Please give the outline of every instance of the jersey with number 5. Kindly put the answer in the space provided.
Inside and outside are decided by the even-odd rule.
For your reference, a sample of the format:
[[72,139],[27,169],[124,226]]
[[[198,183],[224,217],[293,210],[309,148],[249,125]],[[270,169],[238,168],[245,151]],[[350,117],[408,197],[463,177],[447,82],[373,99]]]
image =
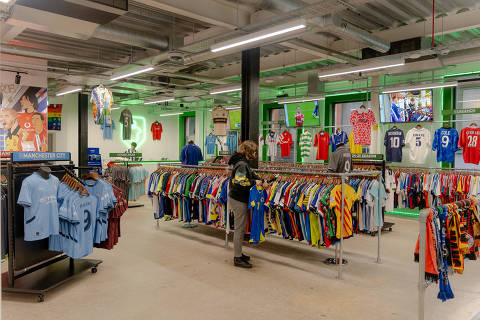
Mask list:
[[465,127],[467,128],[462,129],[460,135],[459,146],[463,148],[463,154],[464,162],[467,163],[479,164],[480,160],[480,128]]
[[441,162],[441,161],[453,163],[455,157],[455,153],[458,149],[458,144],[459,138],[457,130],[453,128],[438,128],[435,132],[432,148],[433,151],[437,150],[437,162]]
[[409,145],[409,158],[412,163],[421,164],[425,163],[428,156],[431,143],[431,136],[429,130],[422,128],[415,128],[410,129],[407,133],[405,142]]
[[393,162],[402,162],[402,149],[405,145],[405,140],[403,131],[397,128],[393,128],[388,130],[385,134],[384,140],[384,144],[386,148],[385,152],[386,154],[386,161]]

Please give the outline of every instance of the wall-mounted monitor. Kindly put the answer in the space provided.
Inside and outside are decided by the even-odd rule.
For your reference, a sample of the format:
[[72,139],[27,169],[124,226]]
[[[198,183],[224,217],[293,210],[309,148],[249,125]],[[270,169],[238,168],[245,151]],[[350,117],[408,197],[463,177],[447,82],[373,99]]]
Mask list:
[[380,112],[381,122],[418,122],[433,121],[433,106],[432,89],[426,89],[424,90],[408,91],[380,94],[379,98],[380,106]]
[[293,103],[284,104],[285,115],[286,119],[286,123],[288,127],[295,127],[312,126],[319,125],[319,115],[318,106],[319,100],[305,102]]

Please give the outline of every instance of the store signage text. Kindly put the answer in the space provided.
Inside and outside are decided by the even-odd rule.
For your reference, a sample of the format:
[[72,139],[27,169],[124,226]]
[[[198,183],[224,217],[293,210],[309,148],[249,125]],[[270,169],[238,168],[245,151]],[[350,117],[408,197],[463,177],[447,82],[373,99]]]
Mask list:
[[370,159],[383,160],[383,154],[352,154],[352,159]]
[[449,110],[445,110],[441,113],[444,115],[465,114],[471,114],[480,113],[480,108],[469,108],[465,109],[459,109]]
[[15,162],[19,162],[40,161],[71,161],[71,156],[70,152],[12,152],[12,160]]

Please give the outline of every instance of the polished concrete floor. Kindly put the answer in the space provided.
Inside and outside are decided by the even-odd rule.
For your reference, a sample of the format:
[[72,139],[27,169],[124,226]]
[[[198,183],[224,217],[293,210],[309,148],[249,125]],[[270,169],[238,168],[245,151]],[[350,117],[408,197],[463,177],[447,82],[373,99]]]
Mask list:
[[[96,274],[85,273],[47,295],[44,303],[37,303],[34,296],[3,294],[2,319],[9,320],[43,319],[54,320],[86,319],[90,320],[163,319],[287,319],[291,320],[310,319],[349,320],[356,319],[417,319],[417,265],[413,261],[413,253],[418,227],[417,221],[388,217],[389,221],[395,222],[394,231],[383,235],[382,240],[383,263],[376,264],[377,238],[359,235],[345,241],[345,256],[350,263],[344,267],[344,280],[336,280],[336,267],[324,265],[323,260],[335,252],[330,249],[318,250],[294,241],[269,238],[267,242],[255,247],[247,247],[243,250],[251,256],[254,267],[251,271],[232,267],[232,248],[224,248],[224,232],[204,226],[185,230],[179,222],[160,222],[158,228],[153,219],[148,199],[144,198],[145,207],[128,210],[122,219],[122,236],[119,244],[111,251],[96,249],[92,257],[104,260]],[[456,320],[473,318],[480,309],[480,262],[468,262],[464,275],[450,277],[456,299],[443,303],[436,299],[437,286],[428,287],[426,298],[426,319]]]

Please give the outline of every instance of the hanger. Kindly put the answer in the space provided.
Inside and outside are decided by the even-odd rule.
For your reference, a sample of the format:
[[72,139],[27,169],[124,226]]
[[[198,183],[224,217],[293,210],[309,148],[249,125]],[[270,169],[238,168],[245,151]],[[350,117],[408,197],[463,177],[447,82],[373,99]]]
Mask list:
[[96,181],[98,181],[100,179],[100,175],[96,172],[92,172],[94,171],[90,172],[87,176],[86,179],[90,179]]
[[477,124],[474,122],[473,122],[469,125],[472,127],[477,127]]
[[417,124],[415,128],[417,129],[421,129],[423,127],[419,124]]
[[397,129],[398,128],[395,124],[392,128],[393,129]]
[[444,123],[443,127],[446,129],[450,128],[450,124],[447,122],[448,123]]

